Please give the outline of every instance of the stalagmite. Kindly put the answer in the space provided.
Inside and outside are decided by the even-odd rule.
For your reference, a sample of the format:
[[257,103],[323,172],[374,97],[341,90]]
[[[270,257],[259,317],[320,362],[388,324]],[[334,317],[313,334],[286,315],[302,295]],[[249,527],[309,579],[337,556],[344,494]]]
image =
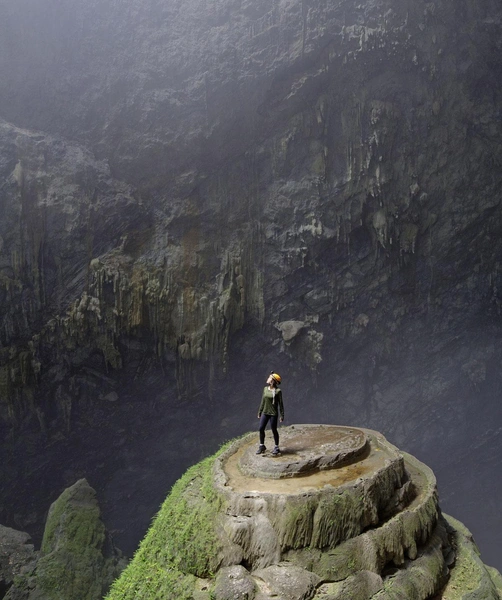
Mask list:
[[[282,597],[292,600],[388,600],[444,598],[461,600],[471,587],[461,583],[459,569],[475,568],[477,580],[472,584],[485,591],[484,600],[499,600],[497,575],[461,547],[462,525],[445,521],[439,508],[435,477],[429,468],[410,455],[401,452],[376,431],[328,425],[295,425],[281,430],[281,456],[256,455],[256,434],[250,434],[231,443],[214,457],[191,469],[167,499],[130,566],[112,588],[107,600],[132,600],[138,592],[145,600],[156,597],[202,600],[240,598],[263,600]],[[143,587],[145,577],[151,582],[151,595]],[[456,552],[460,558],[459,568],[450,558]]]

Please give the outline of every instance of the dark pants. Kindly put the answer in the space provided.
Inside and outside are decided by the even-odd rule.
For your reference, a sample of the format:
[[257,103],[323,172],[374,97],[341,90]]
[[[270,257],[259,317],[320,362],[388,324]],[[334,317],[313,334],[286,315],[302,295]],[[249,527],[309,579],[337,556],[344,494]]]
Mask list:
[[260,444],[264,445],[265,437],[265,430],[268,423],[270,421],[271,428],[276,446],[280,445],[279,444],[279,436],[277,428],[278,422],[278,416],[262,414],[260,420],[259,434],[260,438]]

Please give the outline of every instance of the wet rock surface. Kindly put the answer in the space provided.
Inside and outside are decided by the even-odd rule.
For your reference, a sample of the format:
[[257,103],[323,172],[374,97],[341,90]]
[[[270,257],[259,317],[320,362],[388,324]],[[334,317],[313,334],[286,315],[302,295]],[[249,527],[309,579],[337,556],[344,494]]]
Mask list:
[[0,526],[0,565],[5,600],[99,600],[126,565],[121,553],[114,545],[109,534],[101,520],[95,492],[85,480],[80,480],[66,490],[50,507],[40,551],[34,552],[33,545],[27,545],[29,535]]
[[363,431],[357,429],[314,425],[298,425],[293,427],[281,430],[281,450],[279,456],[273,456],[273,460],[263,460],[270,457],[270,453],[256,455],[256,448],[252,447],[246,449],[239,460],[239,469],[246,475],[265,478],[282,478],[299,476],[340,466],[347,463],[354,462],[369,449],[368,439]]

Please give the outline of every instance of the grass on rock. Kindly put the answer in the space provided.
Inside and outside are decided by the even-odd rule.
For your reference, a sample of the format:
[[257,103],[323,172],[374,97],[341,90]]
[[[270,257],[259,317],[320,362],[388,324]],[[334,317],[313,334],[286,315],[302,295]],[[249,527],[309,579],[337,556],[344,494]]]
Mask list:
[[113,585],[105,600],[164,600],[168,599],[185,600],[192,598],[192,593],[197,577],[206,578],[211,577],[219,565],[221,545],[216,531],[220,509],[223,501],[213,485],[212,468],[216,457],[227,448],[228,443],[214,455],[191,467],[174,485],[129,565],[120,577]]

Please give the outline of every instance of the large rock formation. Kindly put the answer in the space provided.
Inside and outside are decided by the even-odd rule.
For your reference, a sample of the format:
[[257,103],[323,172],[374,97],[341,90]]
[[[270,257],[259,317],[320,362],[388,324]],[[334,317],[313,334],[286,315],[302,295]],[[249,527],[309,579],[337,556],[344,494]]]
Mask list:
[[[80,480],[68,489],[51,505],[47,519],[42,546],[39,552],[34,552],[33,545],[27,544],[29,535],[0,527],[0,560],[2,579],[0,583],[4,587],[2,597],[6,600],[100,600],[124,567],[126,562],[114,545],[101,519],[95,492],[85,480]],[[8,570],[1,562],[9,564]]]
[[483,565],[468,531],[457,521],[443,516],[439,508],[435,477],[430,469],[412,456],[399,451],[376,432],[322,425],[288,427],[282,434],[280,457],[255,454],[257,437],[253,433],[230,444],[224,450],[189,470],[173,489],[128,568],[112,588],[107,600],[148,599],[199,600],[265,600],[273,597],[288,600],[420,600],[501,599],[501,575]]
[[16,579],[31,573],[35,566],[38,555],[34,548],[29,535],[24,532],[17,531],[11,528],[0,526],[0,597],[3,598]]
[[[4,451],[31,467],[21,472],[15,459],[1,464],[2,522],[40,530],[49,481],[25,474],[53,471],[58,490],[92,469],[109,499],[109,510],[119,503],[133,512],[117,526],[135,524],[137,539],[160,500],[160,479],[169,464],[171,479],[218,441],[249,429],[241,391],[228,393],[229,383],[251,390],[258,369],[281,368],[290,384],[289,413],[299,420],[349,421],[383,430],[396,442],[433,462],[444,482],[447,502],[472,513],[483,498],[494,498],[482,527],[495,549],[502,483],[489,475],[500,466],[502,446],[500,430],[502,378],[501,279],[501,5],[493,0],[434,1],[370,0],[358,4],[320,0],[125,0],[119,3],[109,0],[6,0],[0,5],[0,153],[0,425]],[[178,428],[189,434],[180,460]],[[158,465],[148,471],[143,456],[158,456]],[[27,506],[15,509],[16,498],[25,496]]]

